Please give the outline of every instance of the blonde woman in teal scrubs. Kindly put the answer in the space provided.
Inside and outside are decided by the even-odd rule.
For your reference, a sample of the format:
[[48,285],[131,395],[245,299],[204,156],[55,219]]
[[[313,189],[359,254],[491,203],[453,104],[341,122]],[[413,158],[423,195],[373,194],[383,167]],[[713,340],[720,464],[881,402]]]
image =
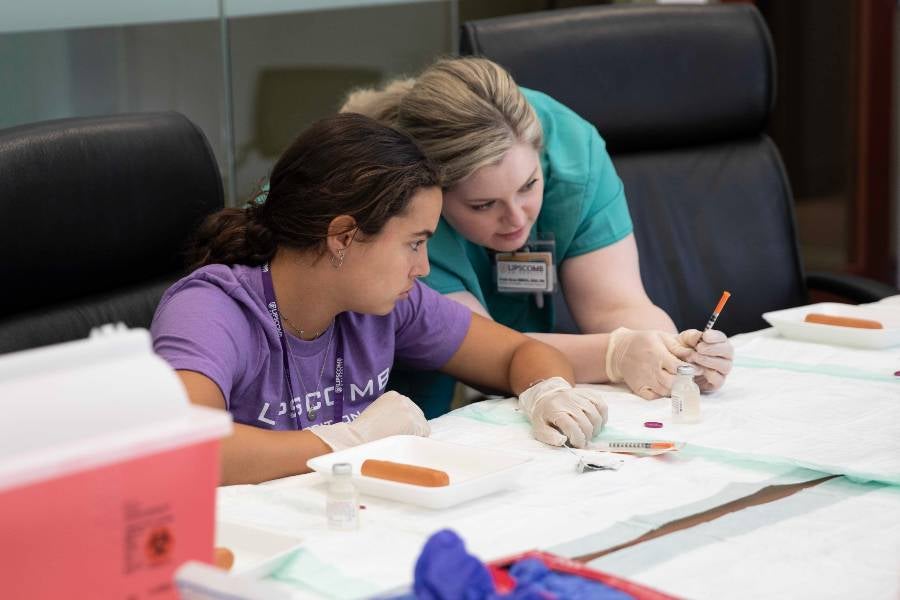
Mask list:
[[[441,59],[415,78],[396,81],[380,89],[353,92],[341,110],[362,113],[403,129],[444,169],[445,180],[442,219],[427,248],[433,269],[424,282],[479,314],[558,347],[574,366],[578,383],[624,382],[635,393],[647,399],[668,396],[677,366],[687,361],[701,368],[696,381],[705,392],[719,389],[731,368],[733,350],[723,332],[690,330],[678,333],[670,317],[647,297],[640,277],[638,253],[623,187],[597,129],[569,109],[542,92],[518,87],[508,72],[494,62],[480,58]],[[421,405],[429,417],[449,410],[453,381],[435,374],[426,375],[397,372],[393,381]],[[559,283],[581,334],[554,334],[555,316],[548,295],[553,277],[544,266],[553,263]],[[511,254],[524,249],[531,252],[525,256]]]

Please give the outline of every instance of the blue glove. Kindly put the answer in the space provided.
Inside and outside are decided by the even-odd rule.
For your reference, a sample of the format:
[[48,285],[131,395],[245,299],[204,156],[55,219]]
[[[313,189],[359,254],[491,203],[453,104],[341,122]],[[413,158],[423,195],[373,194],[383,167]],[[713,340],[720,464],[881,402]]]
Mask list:
[[508,573],[517,580],[517,588],[510,596],[504,596],[504,600],[527,600],[551,597],[560,600],[633,600],[633,596],[597,581],[590,580],[574,575],[552,572],[540,559],[533,558],[522,560],[514,564]]
[[414,590],[417,600],[485,600],[494,597],[494,587],[492,579],[486,567],[475,557],[467,553],[463,542],[456,533],[450,530],[441,530],[430,537],[417,561],[414,572],[415,576]]

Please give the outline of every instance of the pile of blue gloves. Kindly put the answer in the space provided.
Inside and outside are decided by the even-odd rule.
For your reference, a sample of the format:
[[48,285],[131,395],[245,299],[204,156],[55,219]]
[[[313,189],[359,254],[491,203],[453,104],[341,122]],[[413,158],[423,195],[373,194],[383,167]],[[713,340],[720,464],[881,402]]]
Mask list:
[[489,569],[477,558],[467,553],[463,541],[452,530],[442,530],[430,536],[416,564],[413,592],[395,600],[613,600],[633,600],[631,595],[599,582],[587,580],[578,576],[553,572],[540,559],[528,558],[513,564],[508,573],[514,582],[514,590],[502,593],[497,591]]

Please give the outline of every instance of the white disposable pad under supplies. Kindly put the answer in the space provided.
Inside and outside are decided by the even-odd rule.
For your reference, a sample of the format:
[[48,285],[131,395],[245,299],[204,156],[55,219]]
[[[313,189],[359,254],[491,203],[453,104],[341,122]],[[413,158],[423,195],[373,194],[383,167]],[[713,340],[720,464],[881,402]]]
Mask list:
[[194,561],[188,561],[179,567],[175,574],[174,579],[180,600],[306,600],[312,596],[301,596],[277,584],[258,580],[251,577],[239,576],[205,563]]
[[485,455],[510,452],[530,457],[516,486],[438,511],[412,504],[369,496],[361,496],[360,529],[352,532],[329,530],[325,516],[327,480],[315,472],[261,485],[229,486],[218,489],[218,519],[282,532],[303,538],[302,548],[269,578],[314,595],[336,598],[365,598],[410,584],[415,563],[430,534],[450,527],[464,539],[468,550],[485,561],[536,548],[552,548],[569,556],[583,555],[630,541],[664,524],[752,494],[763,487],[818,478],[822,474],[786,466],[718,460],[672,453],[659,457],[641,458],[616,454],[624,463],[621,469],[578,474],[575,469],[579,457],[562,448],[551,447],[534,440],[527,420],[517,408],[516,400],[492,400],[475,403],[431,421],[431,441],[451,441],[478,449]]
[[[329,477],[334,464],[345,462],[352,465],[354,482],[361,493],[435,509],[444,508],[509,488],[514,485],[529,457],[502,451],[493,451],[409,435],[398,435],[310,459],[307,465],[315,471]],[[450,485],[441,487],[425,487],[360,475],[361,464],[368,459],[404,463],[444,471],[449,475]]]
[[[900,364],[900,352],[893,350],[872,351],[800,342],[762,334],[749,334],[731,338],[735,348],[735,365],[720,391],[701,396],[702,421],[696,424],[674,424],[671,419],[670,399],[647,401],[624,391],[610,389],[605,397],[609,407],[609,429],[619,435],[644,439],[660,438],[687,443],[687,450],[712,452],[720,456],[734,456],[774,463],[794,465],[825,472],[848,475],[858,480],[900,484],[900,378],[892,375]],[[651,430],[644,427],[646,421],[662,421],[664,428]]]
[[589,563],[592,567],[639,582],[678,596],[700,600],[707,599],[809,598],[818,600],[855,598],[894,600],[900,597],[900,487],[875,484],[858,484],[839,478],[815,486],[774,502],[752,507],[612,553]]
[[[834,303],[820,303],[764,313],[763,318],[776,329],[781,336],[791,339],[862,348],[885,348],[900,345],[900,305],[881,303],[862,305],[853,305]],[[814,313],[878,321],[883,325],[883,329],[867,329],[805,322],[805,316]]]

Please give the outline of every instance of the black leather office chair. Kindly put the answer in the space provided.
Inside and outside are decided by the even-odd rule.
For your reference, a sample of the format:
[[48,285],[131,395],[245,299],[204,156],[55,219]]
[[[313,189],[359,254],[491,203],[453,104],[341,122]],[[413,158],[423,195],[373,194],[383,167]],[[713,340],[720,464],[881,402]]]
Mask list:
[[113,321],[147,328],[162,292],[183,273],[183,246],[204,216],[223,207],[223,191],[218,167],[205,135],[183,115],[170,112],[58,120],[21,126],[0,131],[0,280],[4,293],[0,294],[0,352],[7,352],[85,337],[93,327]]
[[753,5],[641,6],[603,6],[543,12],[469,22],[462,25],[461,54],[481,54],[508,68],[520,85],[547,92],[595,125],[605,140],[625,189],[634,224],[643,282],[650,297],[672,317],[678,328],[702,328],[723,289],[734,295],[716,326],[732,334],[763,328],[762,312],[806,303],[808,285],[838,293],[856,302],[873,301],[897,291],[886,285],[856,277],[828,274],[804,277],[795,234],[792,193],[778,151],[763,130],[774,102],[775,68],[771,41],[763,19]]

